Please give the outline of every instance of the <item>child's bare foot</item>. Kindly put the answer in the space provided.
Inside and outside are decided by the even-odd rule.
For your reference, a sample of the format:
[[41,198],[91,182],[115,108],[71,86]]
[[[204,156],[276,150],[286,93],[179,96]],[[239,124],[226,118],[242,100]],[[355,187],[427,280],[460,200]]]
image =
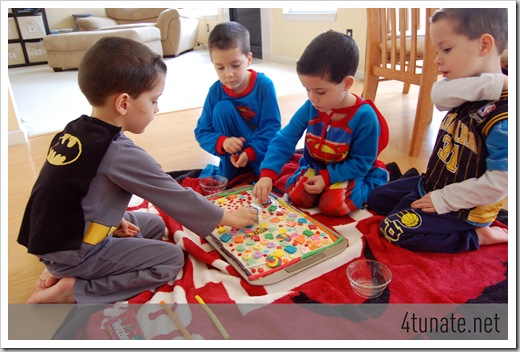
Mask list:
[[74,289],[75,277],[66,277],[61,279],[53,285],[47,288],[42,288],[38,287],[34,293],[32,294],[27,303],[31,304],[38,303],[75,303],[74,293]]
[[480,245],[487,245],[501,243],[508,243],[508,229],[503,228],[496,226],[490,226],[488,227],[482,227],[475,229],[479,240]]
[[45,268],[39,278],[36,284],[36,286],[43,289],[48,288],[56,284],[59,280],[59,279],[55,277]]

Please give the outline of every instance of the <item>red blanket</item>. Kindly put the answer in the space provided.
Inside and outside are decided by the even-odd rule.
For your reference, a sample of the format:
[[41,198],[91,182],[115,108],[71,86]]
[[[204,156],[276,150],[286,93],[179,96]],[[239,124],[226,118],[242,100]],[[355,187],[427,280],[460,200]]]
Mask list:
[[361,210],[340,219],[329,219],[317,213],[310,212],[317,220],[333,228],[348,239],[350,245],[344,252],[281,282],[263,287],[251,286],[202,238],[184,229],[172,219],[162,215],[166,219],[173,241],[186,251],[186,262],[183,270],[174,281],[163,285],[154,292],[148,291],[128,301],[132,303],[144,303],[150,301],[159,292],[167,292],[168,296],[160,294],[158,300],[183,303],[195,303],[194,297],[197,293],[211,303],[360,303],[366,300],[353,293],[346,276],[346,267],[349,262],[359,257],[375,259],[386,264],[392,271],[393,277],[388,289],[381,296],[369,301],[380,303],[464,303],[472,300],[482,302],[507,302],[507,272],[508,252],[506,244],[484,246],[477,251],[451,254],[412,252],[389,243],[378,232],[379,223],[383,217],[373,214],[367,210]]
[[[454,254],[412,252],[389,243],[378,234],[378,225],[383,218],[367,210],[359,210],[348,216],[333,218],[322,216],[317,209],[309,209],[308,213],[325,225],[333,228],[349,240],[349,247],[342,253],[279,283],[262,287],[249,285],[203,238],[183,229],[181,225],[158,210],[167,225],[171,240],[186,251],[186,265],[174,282],[163,285],[158,291],[171,292],[169,296],[160,298],[171,302],[194,303],[194,295],[199,294],[210,303],[304,303],[308,302],[331,303],[358,303],[366,301],[353,292],[346,276],[346,267],[349,262],[360,257],[375,259],[384,263],[392,270],[393,278],[388,288],[381,296],[369,301],[384,303],[464,303],[472,300],[492,303],[507,302],[507,276],[508,248],[507,244],[484,246],[477,251]],[[281,176],[273,186],[278,190],[284,190],[287,178],[297,169],[300,154],[295,154],[282,170]],[[230,181],[230,188],[254,182],[254,176],[247,174]],[[155,292],[145,292],[129,301],[133,303],[150,302]],[[191,187],[200,192],[197,178],[184,177],[180,182],[184,186]]]
[[[283,340],[330,339],[400,339],[425,338],[422,334],[401,330],[401,322],[410,308],[403,303],[422,304],[411,308],[430,316],[441,318],[460,311],[456,303],[507,303],[507,245],[486,246],[477,251],[455,254],[440,254],[411,252],[389,243],[378,234],[378,225],[382,218],[363,209],[347,217],[327,222],[325,217],[315,214],[316,218],[334,228],[349,239],[350,245],[345,251],[280,282],[263,287],[250,285],[203,239],[183,229],[178,223],[167,217],[168,228],[174,242],[186,251],[186,264],[174,281],[165,284],[153,291],[147,291],[126,302],[121,302],[79,320],[88,320],[88,326],[75,330],[74,338],[89,339],[111,339],[105,326],[123,316],[134,317],[133,327],[139,326],[142,338],[162,340],[183,339],[182,331],[173,323],[159,303],[164,300],[182,321],[194,338],[216,340],[224,338],[194,298],[196,294],[204,298],[233,339]],[[369,300],[357,296],[352,290],[345,274],[348,263],[359,257],[374,258],[388,265],[392,271],[393,278],[387,290],[379,297]],[[286,329],[290,316],[299,316],[296,320],[291,320],[291,329]],[[309,330],[310,322],[318,322]],[[154,207],[149,205],[148,211],[155,211]],[[372,303],[392,303],[389,305],[380,305]],[[477,308],[481,315],[487,314]]]
[[[230,317],[235,313],[243,317],[254,311],[260,315],[268,313],[261,310],[250,308],[248,313],[239,310],[243,304],[257,304],[269,307],[273,303],[324,303],[328,304],[377,303],[420,303],[424,304],[506,303],[508,299],[507,282],[508,244],[484,246],[477,251],[454,254],[444,254],[412,252],[389,243],[378,234],[378,227],[382,217],[364,209],[340,218],[327,218],[314,209],[307,211],[317,220],[334,229],[349,240],[349,247],[341,253],[280,282],[265,286],[251,286],[202,238],[187,230],[145,200],[132,205],[130,210],[157,212],[166,222],[169,239],[185,251],[185,265],[174,281],[165,284],[152,291],[146,291],[126,302],[120,302],[127,308],[126,303],[158,303],[165,301],[181,314],[183,309],[189,309],[189,319],[184,323],[193,330],[205,319],[197,318],[195,294],[201,296],[208,304],[236,303],[240,306],[228,306],[226,315],[237,324],[243,324],[238,316]],[[370,300],[359,297],[352,291],[346,275],[346,267],[353,260],[361,257],[375,259],[386,264],[391,269],[393,276],[391,283],[381,296]],[[136,304],[134,314],[144,320],[138,321],[141,326],[154,326],[143,332],[146,338],[159,339],[181,337],[181,333],[169,319],[167,328],[157,323],[157,316],[143,315],[142,311],[147,305]],[[109,308],[92,315],[84,338],[106,339],[110,338],[102,324],[114,316],[114,308]],[[285,180],[297,166],[297,158],[290,161],[282,173],[282,178],[274,186],[283,190]],[[201,338],[221,338],[217,329],[205,327],[200,328],[206,332]],[[187,177],[180,181],[183,185],[197,189],[199,179]],[[247,175],[231,181],[231,186],[249,183],[253,180]],[[157,304],[152,304],[154,314],[166,316]],[[310,320],[314,313],[306,310]]]

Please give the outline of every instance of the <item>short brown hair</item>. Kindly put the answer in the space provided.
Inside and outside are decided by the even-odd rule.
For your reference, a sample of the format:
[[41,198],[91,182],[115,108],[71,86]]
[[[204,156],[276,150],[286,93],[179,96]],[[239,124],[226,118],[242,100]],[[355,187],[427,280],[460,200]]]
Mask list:
[[81,61],[78,72],[78,83],[82,92],[92,106],[101,106],[105,103],[108,96],[118,93],[126,93],[135,99],[141,94],[152,89],[159,74],[166,74],[167,68],[160,55],[154,52],[147,46],[134,40],[120,37],[105,37],[98,41],[88,49]]
[[485,33],[490,34],[494,39],[499,55],[508,47],[508,10],[505,8],[443,8],[436,11],[431,18],[431,22],[433,23],[444,18],[452,22],[455,33],[466,36],[468,39],[473,40],[478,38]]
[[347,76],[354,76],[359,64],[359,49],[352,37],[333,30],[330,30],[315,37],[305,49],[302,55],[296,65],[296,70],[299,75],[316,76],[331,82],[338,84]]
[[250,34],[246,27],[237,22],[224,22],[216,25],[209,35],[208,43],[210,52],[215,48],[223,50],[239,48],[243,54],[247,56],[250,51]]

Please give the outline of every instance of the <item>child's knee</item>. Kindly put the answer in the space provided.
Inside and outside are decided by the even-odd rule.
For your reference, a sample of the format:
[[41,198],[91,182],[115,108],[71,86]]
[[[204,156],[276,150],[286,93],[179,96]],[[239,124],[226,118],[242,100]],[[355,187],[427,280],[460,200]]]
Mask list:
[[236,113],[236,108],[232,101],[228,100],[219,100],[215,105],[213,109],[213,112],[214,116],[228,116],[232,115]]
[[158,270],[162,278],[162,280],[167,281],[174,279],[183,267],[184,265],[184,253],[181,248],[172,244],[164,243],[170,246],[169,250],[169,254],[161,270]]
[[152,223],[155,228],[160,228],[165,227],[165,223],[161,216],[157,216],[159,215],[152,217],[151,220]]
[[346,215],[360,208],[355,203],[352,198],[353,194],[352,190],[348,189],[348,183],[339,183],[332,186],[327,190],[322,193],[319,204],[319,208],[322,214],[327,216],[334,217],[338,217]]
[[384,237],[390,243],[412,250],[424,250],[424,246],[428,247],[428,236],[420,231],[418,233],[417,229],[421,224],[421,219],[415,212],[406,210],[394,214],[390,214],[381,221],[379,228],[380,235]]
[[379,228],[380,233],[387,241],[391,243],[398,244],[402,240],[404,236],[406,236],[404,232],[405,228],[401,222],[396,218],[395,213],[384,218],[381,222]]
[[292,203],[297,206],[306,209],[314,207],[318,202],[319,195],[314,195],[309,193],[305,190],[303,186],[303,182],[298,182],[294,185],[289,186],[287,193]]
[[[223,134],[227,136],[237,136],[237,133],[248,130],[243,128],[244,120],[240,115],[236,107],[231,101],[227,100],[219,100],[215,105],[213,109],[212,121],[214,130]],[[243,136],[247,139],[249,136]],[[241,136],[244,133],[240,133]]]
[[346,191],[343,187],[339,189],[325,191],[322,195],[320,199],[319,206],[320,211],[323,215],[333,217],[338,217],[346,215],[351,211],[345,202],[346,198]]
[[151,215],[148,221],[146,228],[146,234],[143,234],[144,237],[149,238],[157,239],[161,239],[165,236],[166,232],[166,226],[163,220],[160,216],[153,214],[149,214]]
[[161,239],[165,234],[166,225],[161,217],[155,214],[145,212],[134,211],[130,212],[125,212],[124,219],[139,227],[140,231],[139,237],[142,237],[152,239]]

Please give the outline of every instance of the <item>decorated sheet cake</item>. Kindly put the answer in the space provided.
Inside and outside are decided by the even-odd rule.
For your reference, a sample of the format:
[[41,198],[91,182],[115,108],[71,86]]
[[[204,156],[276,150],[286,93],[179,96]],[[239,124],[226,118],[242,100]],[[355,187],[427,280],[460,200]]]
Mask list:
[[260,204],[252,195],[252,185],[222,192],[208,197],[210,201],[231,212],[243,206],[250,206],[258,211],[258,221],[254,225],[242,229],[238,229],[227,226],[219,226],[206,238],[240,274],[253,285],[263,285],[279,281],[344,250],[348,245],[348,240],[315,220],[310,216],[297,209],[280,198],[271,195],[266,204]]

